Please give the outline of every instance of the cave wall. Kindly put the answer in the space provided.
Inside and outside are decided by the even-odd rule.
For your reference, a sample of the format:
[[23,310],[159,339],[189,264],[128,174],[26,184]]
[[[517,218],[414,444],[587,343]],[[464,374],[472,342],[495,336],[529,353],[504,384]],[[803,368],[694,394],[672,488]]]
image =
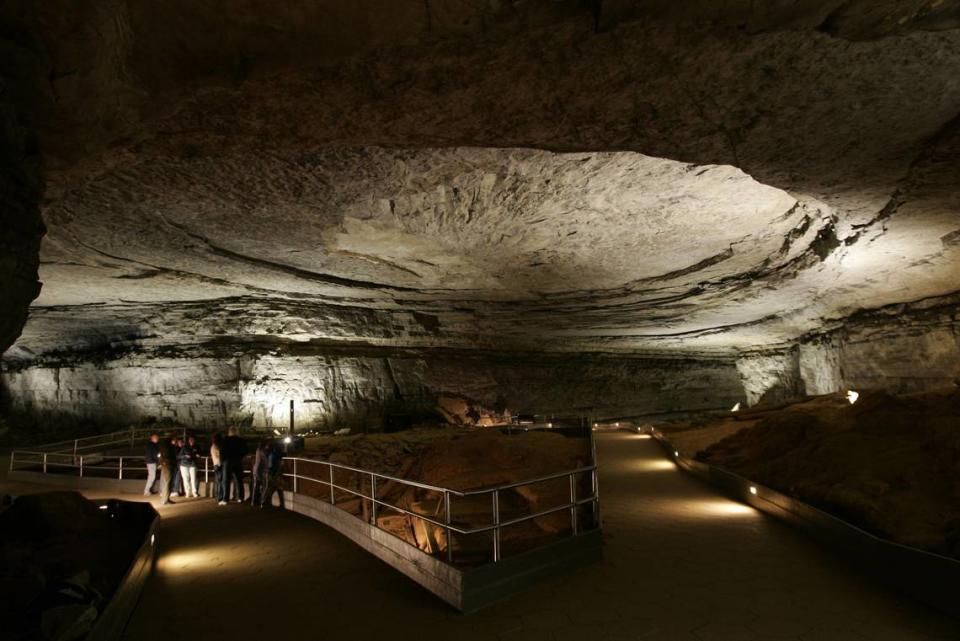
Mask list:
[[437,410],[451,422],[476,423],[513,411],[606,418],[726,407],[742,396],[739,377],[732,361],[684,359],[617,358],[602,356],[511,355],[443,352],[379,356],[369,353],[301,356],[270,353],[241,358],[167,357],[139,354],[97,361],[47,362],[7,369],[3,374],[13,411],[36,418],[61,416],[80,417],[107,427],[165,418],[195,426],[217,426],[240,420],[261,427],[286,427],[289,399],[296,400],[297,427],[380,429],[387,414],[425,415]]
[[748,405],[753,405],[760,401],[779,402],[806,395],[826,394],[848,389],[881,389],[904,393],[931,390],[960,384],[960,307],[953,296],[887,307],[854,315],[827,331],[807,336],[794,347],[784,350],[744,355],[737,360],[737,368],[742,380]]
[[[0,318],[0,353],[4,352],[21,333],[30,303],[39,295],[41,286],[38,277],[40,240],[45,232],[40,213],[39,204],[46,184],[42,174],[40,154],[34,129],[36,121],[50,104],[49,91],[44,89],[46,78],[43,53],[36,41],[15,29],[5,28],[0,35],[0,302],[4,306]],[[4,23],[5,8],[0,7],[0,24]]]

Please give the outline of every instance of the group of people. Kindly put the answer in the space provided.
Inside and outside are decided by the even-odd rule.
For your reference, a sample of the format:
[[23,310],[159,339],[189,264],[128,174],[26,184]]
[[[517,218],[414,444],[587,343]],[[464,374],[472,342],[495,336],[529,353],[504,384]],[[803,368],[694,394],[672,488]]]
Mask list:
[[[171,495],[199,498],[197,469],[202,456],[195,437],[191,435],[184,438],[174,433],[163,439],[157,434],[152,434],[146,444],[145,453],[147,476],[144,495],[160,494],[162,504],[172,504]],[[212,493],[220,506],[226,505],[231,500],[241,503],[245,502],[244,460],[248,454],[247,442],[238,435],[235,427],[230,427],[225,437],[218,433],[213,435],[208,451],[214,474]],[[254,455],[250,484],[250,504],[262,507],[272,504],[273,493],[278,494],[280,505],[284,506],[282,463],[283,447],[273,439],[265,438],[259,444]]]

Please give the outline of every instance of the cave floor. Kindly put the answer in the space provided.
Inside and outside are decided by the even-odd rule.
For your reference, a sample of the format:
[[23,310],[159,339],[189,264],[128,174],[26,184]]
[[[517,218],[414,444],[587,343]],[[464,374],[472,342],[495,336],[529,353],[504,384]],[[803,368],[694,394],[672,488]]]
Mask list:
[[396,571],[362,551],[336,532],[296,514],[234,505],[219,507],[209,500],[185,501],[163,508],[157,571],[150,577],[126,633],[127,639],[216,638],[252,639],[357,638],[422,639],[435,635],[459,639],[538,639],[737,640],[868,640],[960,639],[960,623],[875,586],[797,532],[741,504],[727,500],[665,461],[656,442],[633,433],[599,434],[600,483],[606,543],[605,559],[470,616],[460,615]]

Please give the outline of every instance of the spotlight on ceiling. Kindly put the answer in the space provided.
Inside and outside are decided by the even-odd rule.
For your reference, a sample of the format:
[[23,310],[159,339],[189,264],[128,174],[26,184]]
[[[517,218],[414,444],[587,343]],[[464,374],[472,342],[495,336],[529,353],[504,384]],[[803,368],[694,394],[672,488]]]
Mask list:
[[846,398],[852,406],[859,398],[859,393],[852,390],[848,390],[846,394]]
[[738,412],[740,409],[741,404],[742,403],[738,402],[731,408],[730,412]]

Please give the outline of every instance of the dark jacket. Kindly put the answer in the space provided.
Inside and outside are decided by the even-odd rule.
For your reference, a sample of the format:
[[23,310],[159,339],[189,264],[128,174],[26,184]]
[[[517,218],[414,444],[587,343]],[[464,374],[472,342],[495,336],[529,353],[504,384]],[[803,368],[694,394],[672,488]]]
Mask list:
[[159,444],[153,442],[148,440],[145,447],[145,462],[149,464],[154,464],[158,462],[159,448]]
[[224,438],[221,447],[221,458],[226,461],[236,463],[241,461],[248,451],[246,441],[238,436],[234,435]]
[[176,467],[177,449],[173,443],[168,439],[163,439],[158,443],[159,457],[159,463],[164,466],[172,467]]
[[199,456],[197,449],[188,443],[185,443],[178,453],[178,461],[180,466],[196,467],[198,462]]

